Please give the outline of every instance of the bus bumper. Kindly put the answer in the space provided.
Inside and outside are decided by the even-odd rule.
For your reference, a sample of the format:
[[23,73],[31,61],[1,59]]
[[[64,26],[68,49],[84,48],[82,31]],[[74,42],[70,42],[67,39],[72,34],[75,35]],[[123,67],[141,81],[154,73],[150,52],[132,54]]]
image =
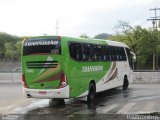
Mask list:
[[43,89],[45,90],[41,89],[33,89],[23,88],[23,92],[26,97],[29,98],[34,98],[45,99],[60,98],[69,98],[69,85],[65,86],[64,88],[56,89]]

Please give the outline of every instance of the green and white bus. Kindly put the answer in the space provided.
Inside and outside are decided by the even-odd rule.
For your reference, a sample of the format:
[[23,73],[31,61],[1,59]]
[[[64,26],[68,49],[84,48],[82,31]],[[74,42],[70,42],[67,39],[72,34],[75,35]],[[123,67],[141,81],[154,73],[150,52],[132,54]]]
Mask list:
[[58,36],[40,36],[36,37],[32,37],[28,38],[23,41],[22,54],[22,77],[23,89],[25,96],[29,98],[52,99],[60,99],[75,98],[79,98],[87,96],[87,101],[91,101],[95,98],[95,93],[107,90],[113,88],[122,86],[124,90],[128,88],[128,84],[132,82],[132,67],[133,59],[134,54],[129,50],[128,46],[120,42],[112,41],[108,40],[88,39],[77,38]]

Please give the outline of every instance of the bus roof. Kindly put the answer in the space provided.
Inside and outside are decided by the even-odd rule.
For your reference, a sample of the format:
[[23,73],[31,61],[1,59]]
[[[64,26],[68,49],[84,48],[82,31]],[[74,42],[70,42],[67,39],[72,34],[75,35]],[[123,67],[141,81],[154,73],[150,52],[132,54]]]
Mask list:
[[78,38],[63,36],[51,36],[45,35],[47,36],[39,36],[27,37],[32,39],[33,38],[46,38],[55,37],[68,38],[68,41],[78,41],[82,42],[95,43],[104,43],[102,44],[106,43],[108,45],[112,46],[127,47],[127,48],[129,47],[125,44],[121,42],[109,40],[100,39],[88,38]]
[[113,46],[114,46],[127,47],[127,48],[129,47],[125,44],[121,42],[109,40],[104,40],[106,41],[108,45]]
[[77,38],[67,37],[70,38],[73,40],[74,38],[74,41],[86,42],[93,43],[106,43],[107,45],[114,46],[125,47],[129,48],[127,45],[121,42],[109,40],[100,39],[88,38]]

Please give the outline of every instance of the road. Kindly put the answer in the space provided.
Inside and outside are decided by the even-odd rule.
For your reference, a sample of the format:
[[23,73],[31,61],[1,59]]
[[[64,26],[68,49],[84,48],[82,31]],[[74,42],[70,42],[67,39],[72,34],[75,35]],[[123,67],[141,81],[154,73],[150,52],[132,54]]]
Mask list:
[[118,120],[122,119],[123,120],[133,118],[138,116],[128,116],[131,115],[140,115],[141,117],[145,117],[146,115],[150,115],[150,117],[154,117],[156,120],[160,118],[159,111],[160,113],[160,84],[131,84],[128,90],[124,91],[121,90],[121,88],[110,90],[100,93],[96,95],[96,99],[97,103],[92,107],[95,109],[88,109],[88,107],[86,103],[81,101],[71,99],[65,100],[66,104],[62,106],[58,106],[51,109],[48,105],[49,100],[47,99],[40,100],[38,99],[30,98],[28,99],[23,96],[22,92],[22,88],[21,84],[8,84],[4,83],[6,84],[0,84],[0,92],[1,96],[0,103],[0,118],[4,119],[8,117],[22,119],[26,120],[31,119],[35,120],[36,119],[41,120],[45,119],[48,120],[52,119],[53,120],[73,119],[77,119],[79,120],[83,118],[86,118],[94,120],[97,119],[103,119],[105,118],[113,120]]

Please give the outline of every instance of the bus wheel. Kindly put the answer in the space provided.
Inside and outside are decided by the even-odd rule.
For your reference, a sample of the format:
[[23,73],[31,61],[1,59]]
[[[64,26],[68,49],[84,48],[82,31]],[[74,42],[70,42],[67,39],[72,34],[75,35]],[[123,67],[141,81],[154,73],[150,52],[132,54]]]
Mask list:
[[122,90],[127,90],[128,86],[129,86],[129,82],[127,76],[125,76],[124,79],[122,88],[124,89]]
[[93,103],[94,105],[95,101],[95,97],[96,91],[96,87],[94,82],[91,82],[89,85],[89,90],[87,98],[87,103],[90,103],[88,104]]
[[64,106],[65,104],[65,103],[64,99],[54,99],[56,98],[52,99],[49,101],[49,107],[55,107]]

